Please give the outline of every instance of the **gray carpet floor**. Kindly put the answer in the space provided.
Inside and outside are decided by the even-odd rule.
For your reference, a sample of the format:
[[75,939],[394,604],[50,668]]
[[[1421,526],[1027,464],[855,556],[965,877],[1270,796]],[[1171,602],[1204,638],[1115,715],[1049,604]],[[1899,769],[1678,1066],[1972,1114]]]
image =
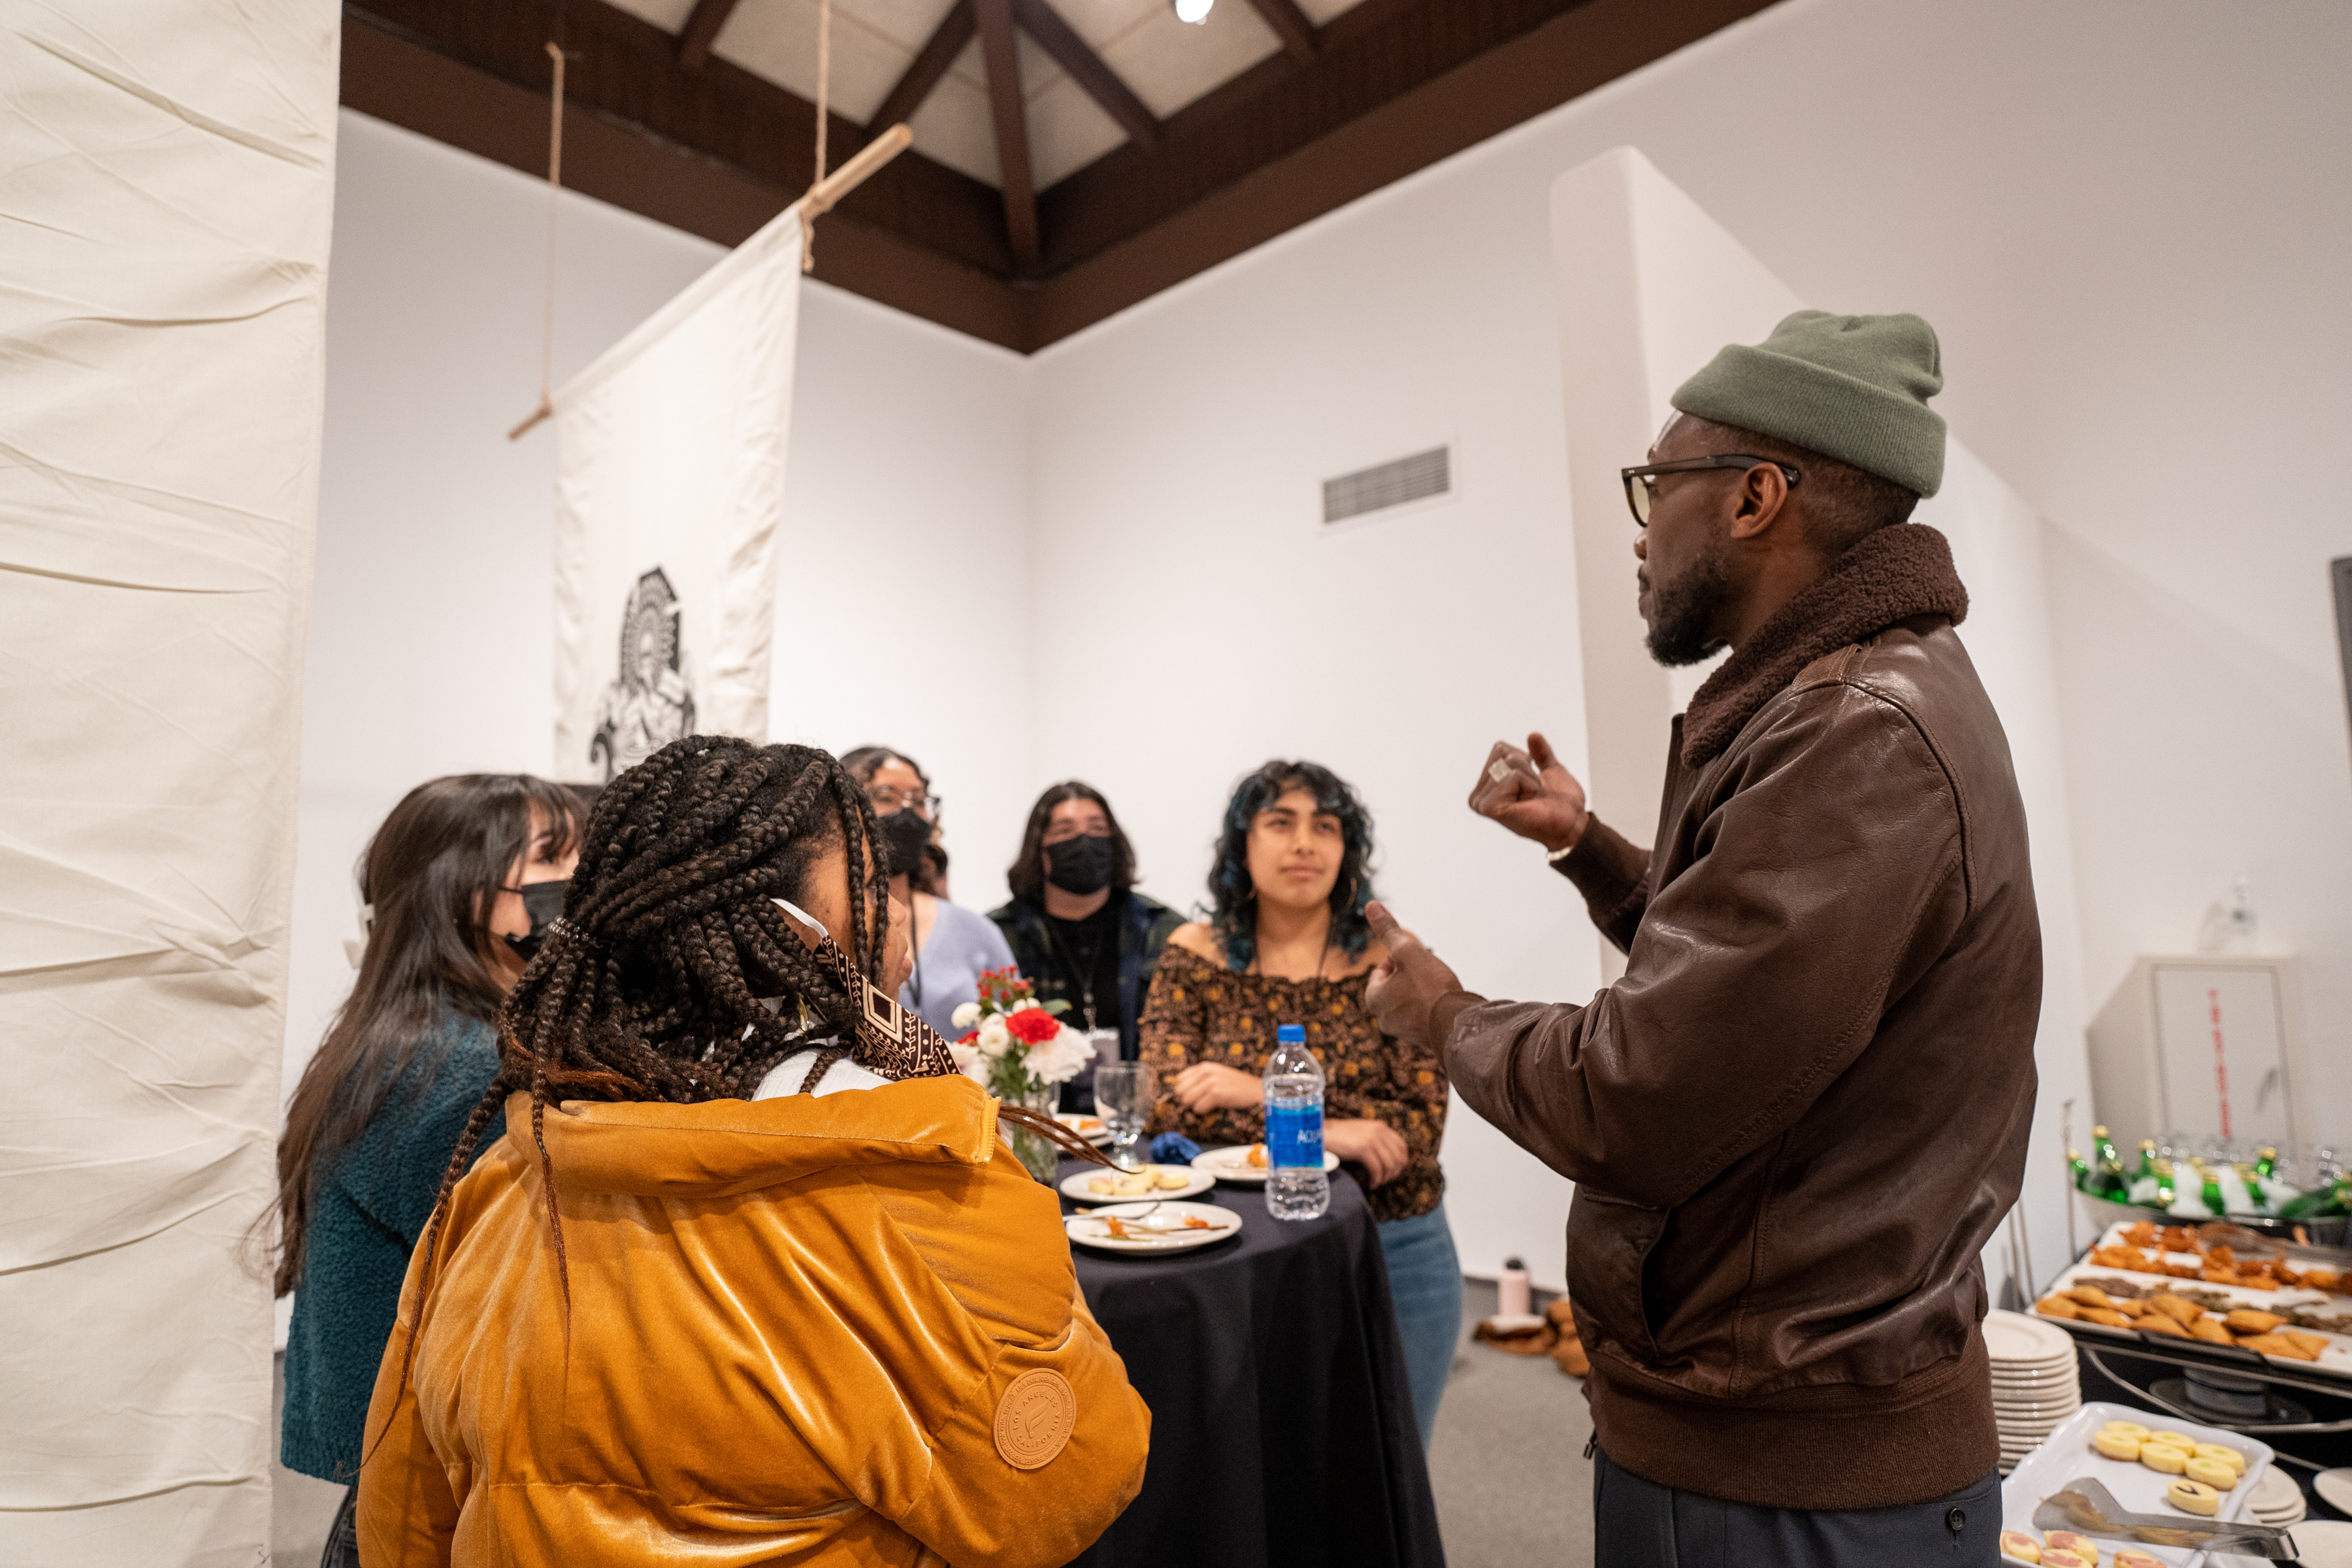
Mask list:
[[[1493,1285],[1466,1280],[1464,1336],[1441,1409],[1428,1461],[1450,1568],[1589,1568],[1591,1559],[1591,1464],[1580,1456],[1591,1430],[1580,1388],[1547,1357],[1512,1357],[1470,1341],[1467,1328],[1495,1310]],[[342,1494],[342,1489],[274,1466],[273,1568],[314,1568]]]

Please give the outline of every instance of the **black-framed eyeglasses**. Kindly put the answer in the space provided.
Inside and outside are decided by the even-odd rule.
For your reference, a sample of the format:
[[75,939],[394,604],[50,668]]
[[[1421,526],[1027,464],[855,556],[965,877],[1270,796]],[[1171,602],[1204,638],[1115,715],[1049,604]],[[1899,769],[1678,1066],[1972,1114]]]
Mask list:
[[1779,468],[1788,486],[1796,487],[1801,477],[1800,469],[1778,460],[1740,454],[1726,454],[1628,468],[1620,470],[1629,506],[1639,525],[1647,527],[1654,500],[1654,479],[1661,475],[1717,469],[1738,469],[1744,471],[1762,465]]
[[877,816],[889,816],[902,809],[912,809],[935,818],[943,802],[943,795],[919,787],[909,793],[890,785],[868,785],[866,792]]

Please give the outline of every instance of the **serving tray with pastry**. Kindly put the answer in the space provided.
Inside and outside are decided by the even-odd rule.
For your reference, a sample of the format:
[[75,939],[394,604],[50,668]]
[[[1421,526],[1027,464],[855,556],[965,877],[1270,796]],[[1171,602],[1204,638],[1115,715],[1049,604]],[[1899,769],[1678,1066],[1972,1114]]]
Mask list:
[[[2280,1369],[2352,1385],[2352,1255],[2333,1249],[2276,1244],[2231,1226],[2187,1227],[2138,1221],[2112,1226],[2084,1259],[2062,1272],[2033,1304],[2033,1310],[2086,1339],[2161,1340],[2193,1358],[2245,1367],[2247,1352]],[[2200,1359],[2199,1346],[2220,1353]]]
[[[2003,1485],[2000,1545],[2004,1563],[2022,1562],[2057,1568],[2189,1568],[2206,1563],[2211,1551],[2290,1560],[2292,1544],[2252,1521],[2248,1501],[2275,1458],[2270,1445],[2231,1432],[2106,1402],[2086,1404],[2022,1460]],[[2220,1525],[2243,1529],[2225,1540],[2208,1540]]]

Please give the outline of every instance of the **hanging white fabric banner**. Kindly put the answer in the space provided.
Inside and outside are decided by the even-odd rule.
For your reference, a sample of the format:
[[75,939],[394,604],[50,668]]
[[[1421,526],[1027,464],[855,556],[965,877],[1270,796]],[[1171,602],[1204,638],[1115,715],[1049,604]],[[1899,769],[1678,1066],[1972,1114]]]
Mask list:
[[567,384],[553,399],[558,453],[554,777],[602,783],[679,736],[704,731],[765,741],[778,525],[782,512],[801,274],[802,228],[796,209],[787,209]]
[[340,8],[335,0],[113,0],[0,7],[0,1565],[249,1568],[269,1558],[272,1342],[268,1287],[246,1243],[274,1195],[302,665],[320,451],[325,291],[334,171]]

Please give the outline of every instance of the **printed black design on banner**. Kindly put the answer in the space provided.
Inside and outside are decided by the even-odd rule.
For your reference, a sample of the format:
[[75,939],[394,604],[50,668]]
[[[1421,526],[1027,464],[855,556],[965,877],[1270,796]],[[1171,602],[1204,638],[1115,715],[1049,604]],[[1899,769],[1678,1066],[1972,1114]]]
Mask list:
[[638,578],[625,605],[620,629],[618,675],[604,695],[588,754],[591,765],[600,767],[605,782],[649,756],[662,746],[694,731],[696,702],[682,669],[681,615],[677,595],[663,570],[657,566]]

